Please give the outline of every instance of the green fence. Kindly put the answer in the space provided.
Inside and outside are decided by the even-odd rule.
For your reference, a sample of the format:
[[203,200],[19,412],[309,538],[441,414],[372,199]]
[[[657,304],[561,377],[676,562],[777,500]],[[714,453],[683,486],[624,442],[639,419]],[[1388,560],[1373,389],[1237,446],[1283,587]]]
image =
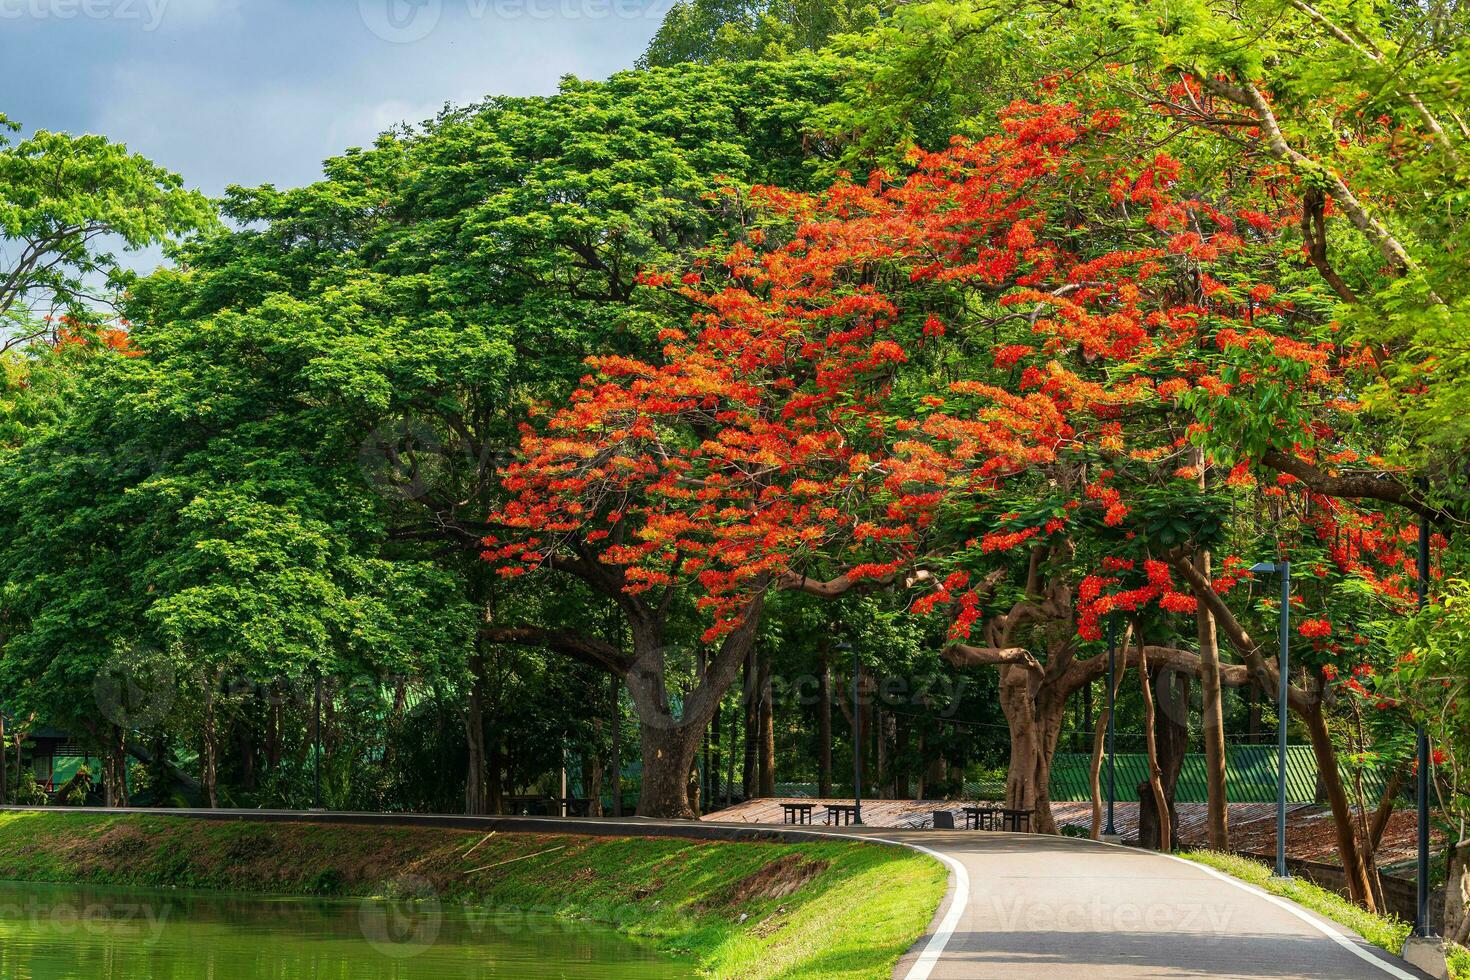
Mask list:
[[[1275,802],[1277,794],[1277,747],[1273,745],[1235,745],[1227,747],[1227,783],[1229,800],[1233,802]],[[1054,757],[1051,779],[1051,796],[1054,801],[1090,801],[1090,754],[1058,752]],[[1310,803],[1317,799],[1318,768],[1312,748],[1307,745],[1288,746],[1287,767],[1287,801],[1297,803]],[[1116,800],[1138,801],[1138,787],[1147,779],[1146,755],[1138,752],[1119,752],[1116,756]],[[1201,753],[1186,754],[1176,793],[1177,802],[1207,802],[1206,759]],[[1376,805],[1384,789],[1385,773],[1367,768],[1362,772],[1364,795],[1370,806]],[[1356,774],[1340,767],[1351,797]],[[1101,782],[1103,796],[1107,791],[1107,759],[1104,755]]]

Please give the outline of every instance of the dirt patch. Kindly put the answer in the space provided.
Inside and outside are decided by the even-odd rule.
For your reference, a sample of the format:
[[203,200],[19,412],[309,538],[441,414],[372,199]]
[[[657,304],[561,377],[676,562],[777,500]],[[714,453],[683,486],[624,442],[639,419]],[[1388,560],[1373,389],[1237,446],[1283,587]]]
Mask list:
[[783,899],[793,894],[825,871],[830,863],[824,860],[809,861],[794,853],[788,854],[769,862],[761,868],[736,882],[709,903],[710,907],[737,907],[751,902]]
[[106,829],[94,839],[90,848],[97,857],[115,860],[124,860],[146,852],[152,846],[147,834],[130,825],[120,823]]
[[247,834],[227,840],[223,847],[223,858],[231,864],[241,864],[255,861],[260,858],[274,854],[279,848],[273,835],[263,834]]

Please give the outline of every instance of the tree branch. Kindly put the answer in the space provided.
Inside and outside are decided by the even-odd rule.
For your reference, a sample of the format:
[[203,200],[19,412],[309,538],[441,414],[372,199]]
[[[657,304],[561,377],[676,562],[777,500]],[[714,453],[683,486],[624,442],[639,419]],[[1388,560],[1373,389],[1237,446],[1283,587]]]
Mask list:
[[620,676],[625,676],[634,664],[634,658],[624,653],[605,641],[568,630],[554,630],[530,627],[485,627],[479,635],[488,642],[541,647]]

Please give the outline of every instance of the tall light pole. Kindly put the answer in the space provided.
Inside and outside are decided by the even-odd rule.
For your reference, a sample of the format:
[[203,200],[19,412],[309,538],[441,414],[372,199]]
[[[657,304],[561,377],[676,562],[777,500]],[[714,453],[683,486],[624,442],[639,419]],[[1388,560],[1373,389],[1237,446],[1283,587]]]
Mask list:
[[1290,877],[1286,863],[1286,785],[1287,763],[1287,727],[1289,715],[1289,694],[1290,606],[1291,600],[1290,561],[1282,561],[1275,563],[1264,562],[1255,565],[1250,569],[1254,573],[1279,573],[1281,580],[1281,605],[1279,639],[1278,760],[1277,835],[1277,858],[1276,877],[1281,878]]
[[[1430,771],[1432,759],[1426,730],[1422,724],[1417,726],[1416,737],[1417,770],[1416,793],[1418,843],[1417,850],[1416,912],[1413,935],[1420,938],[1429,938],[1433,932],[1430,920],[1429,862],[1430,858],[1429,807]],[[1430,528],[1428,516],[1421,514],[1418,543],[1417,567],[1418,577],[1418,606],[1422,611],[1428,600]],[[1421,492],[1427,491],[1427,480],[1422,478],[1418,481]]]
[[1118,836],[1114,820],[1115,798],[1115,700],[1116,684],[1115,680],[1117,647],[1116,642],[1116,623],[1110,616],[1106,626],[1108,649],[1107,698],[1108,714],[1106,744],[1108,759],[1108,792],[1105,837],[1115,840]]
[[841,641],[836,644],[836,650],[852,650],[852,704],[853,726],[854,768],[854,793],[855,807],[853,820],[854,824],[861,825],[862,781],[862,734],[860,690],[860,658],[858,650],[848,641]]

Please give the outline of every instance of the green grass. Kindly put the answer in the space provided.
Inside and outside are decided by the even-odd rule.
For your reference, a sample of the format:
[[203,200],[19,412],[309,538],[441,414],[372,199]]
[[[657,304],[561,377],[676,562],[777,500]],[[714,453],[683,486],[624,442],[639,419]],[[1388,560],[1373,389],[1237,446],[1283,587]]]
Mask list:
[[1222,871],[1275,895],[1289,899],[1306,908],[1349,928],[1369,942],[1395,955],[1400,955],[1412,926],[1398,918],[1369,912],[1334,892],[1299,878],[1282,881],[1273,877],[1274,871],[1269,865],[1250,858],[1210,851],[1186,852],[1179,856]]
[[947,875],[939,861],[903,849],[841,840],[796,844],[688,841],[671,838],[595,838],[569,835],[495,834],[417,827],[366,827],[295,823],[216,822],[164,816],[104,815],[58,812],[0,813],[0,879],[202,888],[238,892],[355,897],[392,894],[395,880],[408,876],[430,883],[441,899],[594,920],[652,940],[665,952],[695,960],[704,974],[720,977],[881,978],[924,931],[945,891]]
[[1448,959],[1451,980],[1470,980],[1470,950],[1454,945]]

